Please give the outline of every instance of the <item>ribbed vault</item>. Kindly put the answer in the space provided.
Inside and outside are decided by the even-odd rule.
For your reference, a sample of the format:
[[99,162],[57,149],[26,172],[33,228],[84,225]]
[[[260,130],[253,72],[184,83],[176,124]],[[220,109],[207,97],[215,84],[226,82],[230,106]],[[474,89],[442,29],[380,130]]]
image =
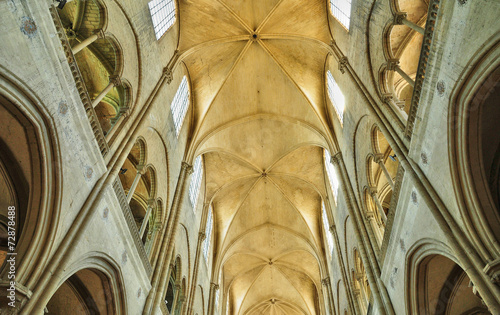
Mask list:
[[296,0],[254,1],[184,0],[180,2],[179,15],[180,22],[179,59],[186,67],[191,83],[193,113],[190,131],[190,156],[204,154],[206,185],[205,200],[212,202],[214,214],[214,251],[212,279],[220,285],[221,305],[225,305],[229,298],[230,314],[317,314],[325,312],[321,280],[327,273],[325,269],[325,254],[321,218],[321,203],[327,194],[323,162],[323,148],[332,148],[331,125],[325,103],[325,63],[328,56],[331,38],[327,22],[327,3],[323,0],[300,1]]

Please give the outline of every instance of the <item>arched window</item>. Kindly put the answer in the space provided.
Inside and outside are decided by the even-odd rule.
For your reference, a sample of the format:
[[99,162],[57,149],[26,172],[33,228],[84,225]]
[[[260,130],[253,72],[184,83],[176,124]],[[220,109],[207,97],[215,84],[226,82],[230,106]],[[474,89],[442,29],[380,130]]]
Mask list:
[[330,256],[331,255],[333,254],[333,238],[331,233],[329,230],[329,226],[330,226],[326,212],[326,208],[325,207],[324,202],[322,202],[322,218],[324,230],[326,238],[328,244]]
[[210,247],[211,239],[213,224],[213,219],[212,208],[210,205],[209,209],[207,221],[206,226],[206,236],[204,245],[203,249],[203,253],[206,261],[208,264],[209,251]]
[[351,4],[351,0],[330,0],[330,7],[332,15],[348,30],[349,30],[350,20]]
[[171,104],[171,111],[174,123],[177,137],[178,136],[182,126],[188,108],[189,102],[189,92],[187,80],[186,76],[184,76],[175,95]]
[[338,85],[334,79],[330,71],[328,69],[327,74],[327,82],[328,94],[330,99],[333,104],[338,116],[341,123],[343,123],[343,118],[345,103],[345,99],[343,94]]
[[324,157],[325,169],[326,169],[330,184],[335,201],[336,203],[338,192],[338,185],[339,187],[337,175],[334,167],[331,162],[331,156],[329,152],[325,149],[324,152]]
[[193,211],[196,207],[196,205],[201,185],[201,181],[203,173],[201,156],[198,156],[195,161],[194,164],[193,169],[193,173],[189,188],[189,195],[191,203],[193,207]]
[[153,0],[149,2],[149,8],[157,40],[160,39],[163,34],[175,23],[176,16],[175,15],[175,0]]

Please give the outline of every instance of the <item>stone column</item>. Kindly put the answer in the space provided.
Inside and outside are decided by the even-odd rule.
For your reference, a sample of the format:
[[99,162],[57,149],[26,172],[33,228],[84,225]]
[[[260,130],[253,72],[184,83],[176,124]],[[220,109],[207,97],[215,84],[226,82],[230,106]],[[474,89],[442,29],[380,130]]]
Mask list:
[[215,311],[215,303],[216,291],[219,290],[219,285],[215,283],[211,283],[210,286],[209,300],[208,309],[208,315],[213,315]]
[[153,206],[154,200],[149,199],[148,202],[147,210],[140,228],[139,234],[141,238],[141,240],[143,236],[147,226],[149,219],[149,217],[153,208]]
[[126,200],[127,198],[127,203],[130,203],[131,200],[139,182],[142,175],[143,165],[138,165],[137,168],[137,173],[131,186],[127,195]]
[[335,305],[334,303],[330,277],[325,277],[327,278],[322,279],[322,283],[324,287],[325,286],[330,312],[329,314],[337,315],[336,314]]
[[384,163],[382,156],[378,154],[376,154],[374,160],[381,168],[388,182],[393,190],[394,190],[394,183]]
[[109,80],[109,84],[106,87],[92,102],[92,106],[95,108],[102,100],[111,90],[113,88],[120,85],[121,83],[121,81],[119,77],[117,76],[110,76]]
[[357,305],[353,302],[353,298],[351,293],[349,281],[349,277],[344,263],[343,256],[339,239],[337,233],[336,228],[334,224],[332,224],[329,229],[334,238],[335,246],[337,253],[337,257],[339,266],[341,271],[342,279],[344,285],[345,293],[347,297],[349,309],[351,314],[356,314],[360,312],[356,307]]
[[[332,162],[336,168],[340,183],[340,187],[344,193],[349,214],[353,217],[353,223],[354,230],[359,246],[359,253],[364,264],[367,276],[374,299],[374,312],[391,315],[394,314],[392,304],[385,287],[382,282],[378,281],[380,273],[380,268],[368,234],[367,230],[363,222],[362,212],[356,204],[356,199],[354,191],[348,178],[348,173],[343,160],[341,152],[338,152],[332,156]],[[366,244],[367,240],[371,244]],[[354,303],[355,307],[359,304]],[[355,314],[363,314],[359,312]]]
[[180,297],[179,301],[180,305],[179,307],[180,311],[179,313],[180,315],[184,315],[185,314],[186,306],[185,308],[186,302],[186,297],[184,292],[183,292]]
[[380,228],[377,223],[374,217],[374,213],[371,211],[370,211],[366,213],[366,217],[372,227],[372,229],[377,239],[377,242],[380,247],[381,244],[383,239],[383,235],[381,233]]
[[102,29],[100,30],[99,30],[94,34],[84,40],[76,45],[72,48],[73,55],[77,54],[79,52],[83,49],[87,47],[92,43],[96,41],[97,39],[101,39],[105,37],[104,31]]
[[192,166],[185,162],[182,162],[181,170],[174,195],[171,208],[170,215],[163,238],[159,256],[160,261],[155,269],[152,280],[152,288],[148,296],[143,312],[144,315],[151,314],[153,310],[159,306],[165,293],[169,272],[168,263],[172,259],[174,243],[177,230],[179,223],[180,214],[186,190],[189,183],[189,176],[192,172]]
[[199,269],[199,265],[203,255],[202,254],[203,241],[206,239],[206,233],[205,231],[208,214],[210,203],[204,203],[200,225],[199,234],[196,251],[192,278],[191,283],[191,288],[187,304],[187,313],[191,315],[194,302],[198,273]]
[[387,218],[384,211],[379,199],[378,198],[376,189],[372,188],[370,188],[370,194],[376,205],[381,217],[383,223],[386,224]]
[[387,70],[395,71],[403,77],[408,83],[409,84],[413,87],[414,87],[415,83],[415,81],[399,67],[399,60],[395,59],[389,59],[387,63]]
[[174,295],[173,302],[171,310],[172,315],[173,314],[175,314],[175,311],[180,301],[181,289],[180,280],[178,279],[176,279],[176,283],[174,287],[175,289]]
[[124,107],[120,107],[119,112],[117,113],[115,117],[111,118],[111,127],[107,134],[105,136],[107,141],[109,142],[117,129],[117,128],[114,127],[119,124],[124,118],[128,116],[128,113],[129,107],[128,107],[122,106]]
[[405,25],[409,27],[415,31],[423,35],[425,31],[424,28],[423,28],[416,24],[412,22],[407,19],[407,13],[401,12],[395,14],[394,17],[394,24],[397,25]]

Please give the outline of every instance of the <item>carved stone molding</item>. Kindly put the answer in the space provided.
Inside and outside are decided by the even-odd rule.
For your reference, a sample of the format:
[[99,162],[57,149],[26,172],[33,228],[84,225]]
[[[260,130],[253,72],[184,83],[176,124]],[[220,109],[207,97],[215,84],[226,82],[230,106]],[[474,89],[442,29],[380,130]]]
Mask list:
[[187,172],[188,174],[192,174],[194,170],[193,169],[192,165],[190,165],[190,164],[186,162],[182,162],[181,164],[181,168]]
[[338,64],[338,68],[341,73],[344,74],[346,69],[348,65],[348,60],[346,56],[340,58]]
[[322,284],[325,286],[329,286],[331,283],[331,281],[329,277],[325,277],[327,278],[322,279]]
[[407,19],[407,13],[403,12],[399,12],[394,15],[394,22],[392,22],[396,25],[401,25],[403,24],[403,20]]
[[387,70],[394,71],[396,71],[396,68],[399,67],[399,60],[397,59],[389,59],[387,62]]
[[200,241],[204,241],[206,239],[206,235],[205,231],[200,231],[199,234],[199,239]]
[[171,69],[167,67],[165,67],[163,71],[163,76],[165,76],[165,79],[168,85],[169,84],[172,82],[173,78],[173,74]]
[[69,68],[73,77],[79,95],[84,107],[96,140],[102,155],[104,156],[108,153],[109,149],[108,145],[94,109],[92,105],[92,101],[89,95],[83,78],[75,59],[70,45],[66,36],[66,32],[59,17],[57,10],[54,6],[50,6],[49,10],[55,26],[59,39],[68,62]]
[[490,262],[485,266],[483,270],[488,277],[490,278],[491,282],[495,283],[500,284],[500,257],[495,260]]
[[433,41],[433,37],[438,15],[440,0],[430,0],[429,7],[422,44],[419,60],[411,103],[405,133],[405,138],[410,141],[413,130],[419,105],[420,97],[425,77],[426,70],[428,63],[431,48]]

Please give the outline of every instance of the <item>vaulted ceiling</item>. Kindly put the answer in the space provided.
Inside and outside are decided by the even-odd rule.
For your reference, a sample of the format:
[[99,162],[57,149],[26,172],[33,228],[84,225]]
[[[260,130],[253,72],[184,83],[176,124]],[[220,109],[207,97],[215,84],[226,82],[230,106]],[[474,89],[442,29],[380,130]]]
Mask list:
[[212,202],[214,214],[214,242],[213,279],[220,284],[222,298],[229,296],[230,314],[312,314],[325,313],[320,280],[326,275],[324,242],[321,218],[321,202],[327,195],[323,158],[323,148],[332,148],[331,109],[328,109],[325,82],[325,70],[329,63],[329,47],[331,36],[328,24],[327,0],[226,0],[181,0],[178,17],[180,25],[179,54],[191,81],[193,112],[190,149],[193,155],[203,154],[206,179],[206,202]]

